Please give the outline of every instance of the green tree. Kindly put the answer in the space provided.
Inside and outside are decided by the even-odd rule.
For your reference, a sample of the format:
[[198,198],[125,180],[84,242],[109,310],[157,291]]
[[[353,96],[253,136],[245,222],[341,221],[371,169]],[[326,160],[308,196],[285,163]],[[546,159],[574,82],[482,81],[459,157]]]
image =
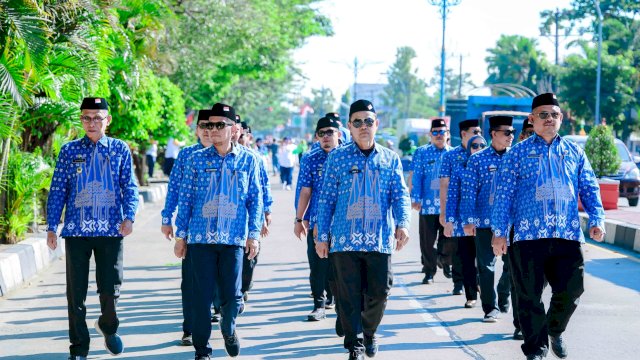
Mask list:
[[427,83],[417,75],[418,69],[412,65],[412,61],[417,57],[414,49],[410,47],[401,47],[397,49],[395,62],[390,68],[387,73],[388,84],[384,89],[383,101],[385,105],[395,109],[391,117],[395,120],[402,118],[419,117],[427,117],[435,114],[435,110],[431,107],[432,103],[426,91]]
[[517,35],[501,35],[497,42],[495,47],[487,50],[490,55],[485,58],[488,68],[489,75],[484,84],[512,83],[522,85],[534,91],[538,91],[538,85],[543,84],[545,79],[549,76],[549,65],[544,56],[537,48],[538,45],[535,39],[525,37]]
[[312,97],[306,101],[314,110],[317,118],[318,118],[329,112],[335,111],[335,105],[336,101],[333,94],[332,90],[328,88],[324,88],[318,89],[312,89],[311,92]]
[[[601,115],[622,138],[626,138],[633,127],[628,122],[623,114],[628,107],[636,102],[634,90],[634,85],[638,70],[631,66],[629,58],[621,55],[609,55],[604,50],[602,58],[601,93]],[[588,121],[594,118],[595,112],[595,95],[597,56],[597,50],[583,42],[584,55],[574,54],[567,57],[565,61],[566,65],[561,69],[560,76],[561,85],[560,98],[568,103],[569,107],[577,118],[584,119]]]
[[[454,73],[453,69],[448,68],[445,72],[445,93],[447,98],[463,98],[465,93],[476,87],[471,78],[471,73]],[[440,66],[436,66],[434,71],[435,75],[429,82],[430,87],[437,89],[434,98],[439,98],[440,88]],[[440,105],[434,103],[434,108],[436,108]]]

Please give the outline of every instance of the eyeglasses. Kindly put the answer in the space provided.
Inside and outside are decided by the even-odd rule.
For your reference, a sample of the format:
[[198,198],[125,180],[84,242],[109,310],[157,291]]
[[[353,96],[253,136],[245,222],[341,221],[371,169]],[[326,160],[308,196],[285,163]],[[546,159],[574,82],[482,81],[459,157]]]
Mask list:
[[439,130],[437,131],[431,131],[431,135],[434,136],[440,136],[438,135],[442,136],[448,133],[448,130]]
[[511,130],[495,130],[493,131],[499,132],[503,132],[505,136],[509,137],[510,136],[515,135],[516,131],[517,130],[513,130],[509,129]]
[[557,112],[550,112],[552,113],[546,112],[540,112],[537,114],[533,114],[539,117],[540,119],[545,120],[550,116],[554,119],[558,119],[560,117],[561,113]]
[[475,150],[479,149],[483,149],[487,147],[487,144],[483,143],[472,143],[471,146],[471,148]]
[[209,122],[205,123],[199,123],[198,126],[200,129],[207,130],[214,130],[212,129],[222,130],[226,127],[228,126],[232,126],[232,124],[229,124],[225,122]]
[[325,136],[333,136],[335,132],[334,130],[330,129],[328,130],[320,130],[316,132],[316,133],[319,138],[321,138]]
[[473,129],[473,134],[476,135],[482,134],[480,133],[483,132],[479,129],[475,129],[474,131]]
[[364,124],[368,127],[372,127],[375,122],[375,120],[371,118],[367,118],[363,119],[356,119],[350,120],[350,121],[355,128],[360,128]]
[[88,116],[84,115],[86,116],[81,116],[81,121],[86,124],[93,123],[100,124],[106,119],[99,116],[93,117]]
[[525,136],[529,136],[533,134],[535,132],[532,130],[526,130],[521,133]]

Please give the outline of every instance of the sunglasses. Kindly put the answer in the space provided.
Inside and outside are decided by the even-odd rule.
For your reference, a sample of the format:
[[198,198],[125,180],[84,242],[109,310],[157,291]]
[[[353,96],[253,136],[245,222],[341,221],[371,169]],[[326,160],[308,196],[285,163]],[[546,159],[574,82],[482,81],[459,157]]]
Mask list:
[[330,129],[328,130],[320,130],[316,132],[317,136],[320,138],[324,137],[325,136],[333,136],[335,132],[335,131]]
[[437,131],[431,131],[431,135],[434,136],[443,136],[448,133],[448,130],[439,130]]
[[560,117],[561,113],[557,112],[550,112],[552,113],[546,112],[540,112],[537,114],[533,114],[536,115],[540,118],[540,119],[545,120],[549,118],[550,115],[552,119],[557,119]]
[[471,146],[471,148],[475,150],[479,149],[483,149],[487,147],[487,144],[483,143],[472,143]]
[[526,130],[522,132],[523,135],[528,136],[532,135],[535,132],[532,130]]
[[350,121],[355,128],[360,128],[364,124],[369,128],[373,126],[375,122],[375,120],[371,118],[366,118],[364,119],[354,119]]
[[207,130],[214,130],[212,129],[222,130],[226,127],[228,126],[232,126],[232,124],[229,124],[225,122],[209,122],[205,123],[199,123],[198,126],[200,129]]
[[510,136],[515,135],[516,131],[517,130],[495,130],[493,131],[499,132],[503,132],[505,136],[509,137]]

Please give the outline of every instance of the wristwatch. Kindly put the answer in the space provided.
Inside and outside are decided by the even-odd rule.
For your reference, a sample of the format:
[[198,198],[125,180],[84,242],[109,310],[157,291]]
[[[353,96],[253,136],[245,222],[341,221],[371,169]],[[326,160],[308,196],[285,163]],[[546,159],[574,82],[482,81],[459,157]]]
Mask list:
[[294,223],[295,225],[295,223],[299,223],[303,222],[303,219],[296,217]]
[[180,237],[175,237],[175,241],[178,242],[184,242],[184,238]]

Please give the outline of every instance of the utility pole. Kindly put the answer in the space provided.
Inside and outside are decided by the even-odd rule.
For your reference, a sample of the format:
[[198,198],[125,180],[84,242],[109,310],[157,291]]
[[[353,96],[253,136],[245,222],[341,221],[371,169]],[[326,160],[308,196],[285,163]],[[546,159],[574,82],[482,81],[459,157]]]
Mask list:
[[461,92],[463,81],[462,74],[462,68],[463,56],[461,53],[459,56],[459,75],[458,94],[458,98],[462,98]]
[[601,124],[600,107],[600,99],[601,77],[601,73],[602,39],[602,28],[603,18],[602,13],[600,7],[600,0],[595,0],[596,9],[598,16],[598,58],[597,67],[596,90],[595,118],[595,125]]
[[441,57],[441,61],[440,98],[440,103],[439,114],[441,118],[445,116],[446,105],[445,82],[446,57],[445,46],[446,22],[446,18],[449,10],[448,7],[457,6],[462,0],[428,0],[430,4],[436,6],[441,7],[442,25],[442,38]]

